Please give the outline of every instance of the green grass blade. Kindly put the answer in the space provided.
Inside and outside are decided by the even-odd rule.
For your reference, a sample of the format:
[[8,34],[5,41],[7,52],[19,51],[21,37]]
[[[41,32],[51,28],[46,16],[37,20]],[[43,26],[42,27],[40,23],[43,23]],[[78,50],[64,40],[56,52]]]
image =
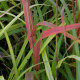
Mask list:
[[23,11],[15,17],[4,29],[0,32],[0,38],[2,36],[4,32],[8,30],[15,21],[22,15],[23,15]]
[[80,0],[77,0],[78,7],[79,9],[79,14],[80,12]]
[[[53,76],[52,75],[51,69],[49,64],[47,55],[45,50],[44,50],[42,55],[45,67],[47,76],[48,78],[48,80],[54,80]],[[47,62],[46,63],[46,61],[47,61]]]
[[[14,69],[16,77],[17,78],[19,74],[17,68],[15,57],[12,47],[11,43],[7,34],[7,32],[5,32],[5,35],[6,39],[9,49],[11,56]],[[0,22],[1,25],[4,30],[4,25]]]
[[[80,73],[80,62],[78,61],[76,61],[76,80],[80,80],[79,71]],[[67,6],[65,9],[68,16],[68,17],[70,24],[73,24],[73,21],[69,10]],[[80,56],[79,48],[78,43],[75,43],[74,46],[75,51],[77,56]],[[73,37],[74,35],[76,38],[77,34],[76,36],[76,31],[74,30],[72,30]],[[65,5],[66,5],[65,1],[64,0],[60,0],[64,6]]]
[[[23,54],[27,44],[28,44],[28,37],[26,37],[24,41],[24,44],[23,44],[21,49],[16,60],[17,64],[16,62],[17,67],[19,63]],[[12,77],[14,73],[11,72],[9,76],[8,80],[12,79]],[[13,68],[12,69],[13,71]],[[18,71],[19,71],[19,70],[18,69]]]

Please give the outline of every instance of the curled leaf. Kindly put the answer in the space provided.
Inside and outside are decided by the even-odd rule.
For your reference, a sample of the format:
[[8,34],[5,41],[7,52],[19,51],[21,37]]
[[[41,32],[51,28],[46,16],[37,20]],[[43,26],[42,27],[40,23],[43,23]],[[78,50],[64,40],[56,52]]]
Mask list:
[[70,55],[72,56],[68,56],[64,58],[59,61],[58,62],[58,63],[56,67],[56,68],[60,68],[60,67],[63,62],[64,61],[69,58],[72,58],[77,60],[80,61],[80,57],[75,55]]

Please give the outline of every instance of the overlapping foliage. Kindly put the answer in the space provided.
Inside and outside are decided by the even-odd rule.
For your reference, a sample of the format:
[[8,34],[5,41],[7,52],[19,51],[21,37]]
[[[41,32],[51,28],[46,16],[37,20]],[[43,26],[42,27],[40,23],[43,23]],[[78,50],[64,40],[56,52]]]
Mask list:
[[[63,0],[55,0],[57,1],[51,0],[46,0],[41,3],[37,0],[33,0],[29,1],[29,0],[15,1],[11,0],[10,2],[4,0],[0,2],[1,6],[1,7],[0,12],[0,26],[1,24],[0,31],[0,41],[1,39],[0,47],[0,51],[1,59],[0,57],[1,63],[1,71],[4,77],[9,80],[25,80],[26,78],[27,77],[23,75],[27,75],[30,72],[34,73],[36,79],[39,80],[51,80],[58,79],[58,77],[61,77],[61,80],[79,80],[80,78],[79,74],[80,70],[80,62],[79,42],[80,44],[79,35],[79,30],[80,26],[79,19],[79,2],[78,4],[78,8],[77,5],[78,0],[67,1]],[[3,73],[3,69],[2,66],[4,66],[5,70],[8,74],[7,76]],[[65,57],[67,53],[70,56]],[[57,25],[55,24],[57,21]],[[4,40],[6,41],[4,44]],[[6,46],[4,45],[8,45],[8,47]],[[3,11],[1,11],[1,10],[5,10]],[[67,45],[66,46],[66,47],[63,46]],[[34,75],[32,74],[31,74],[29,75]],[[76,76],[73,75],[77,74],[76,75]],[[4,58],[7,57],[9,58]],[[69,58],[71,59],[66,59]],[[56,8],[57,6],[57,10]],[[55,39],[56,36],[56,40]],[[57,39],[58,37],[58,41]],[[29,45],[28,43],[29,41]],[[8,60],[8,64],[7,62]],[[58,60],[58,64],[57,62]],[[62,67],[61,65],[62,63]]]

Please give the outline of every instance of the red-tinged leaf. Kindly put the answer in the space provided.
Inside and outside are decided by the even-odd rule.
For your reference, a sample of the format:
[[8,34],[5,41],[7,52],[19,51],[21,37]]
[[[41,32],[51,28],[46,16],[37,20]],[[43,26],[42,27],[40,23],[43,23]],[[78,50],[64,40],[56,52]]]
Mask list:
[[67,51],[69,51],[76,41],[75,41],[68,47]]
[[64,20],[63,16],[64,10],[67,5],[64,5],[61,10],[61,18],[62,24],[64,27],[64,39],[66,45],[66,38],[65,29]]
[[[64,26],[60,26],[62,27],[55,27],[47,30],[43,32],[41,37],[40,40],[44,38],[52,35],[55,34],[63,33],[64,32]],[[80,23],[78,23],[76,24],[66,25],[65,27],[66,27],[65,31],[68,31],[73,29],[80,28]]]
[[[36,26],[36,27],[42,25],[46,26],[50,28],[52,28],[56,27],[56,25],[46,21],[42,21],[44,22],[39,22]],[[70,34],[66,32],[65,32],[67,37],[75,41],[76,39],[79,44],[80,42],[79,40],[77,40],[79,39]],[[37,29],[35,28],[34,28],[35,30]],[[63,34],[65,33],[63,32],[62,32]],[[34,30],[34,32],[35,32],[35,31]]]
[[66,36],[71,39],[79,43],[80,45],[80,40],[72,35],[70,33],[66,32]]
[[[35,47],[34,48],[35,36],[36,35],[32,36],[31,37],[33,26],[34,26],[33,21],[31,10],[29,8],[29,0],[22,0],[23,7],[24,13],[26,24],[26,25],[28,36],[30,47],[31,48],[33,48],[33,63],[36,64],[40,62],[40,60],[39,49],[37,48],[39,45]],[[36,66],[35,69],[39,70],[39,66]],[[36,33],[35,32],[35,34],[36,34]]]
[[[56,25],[46,21],[41,21],[43,22],[39,22],[36,26],[36,27],[41,25],[48,26],[46,27],[52,28],[56,27]],[[67,37],[75,41],[77,40],[77,42],[80,43],[80,40],[78,40],[79,39],[75,37],[67,32],[65,32]],[[37,31],[34,31],[37,29],[35,28],[34,27],[35,30],[32,30],[35,32]],[[63,34],[65,33],[63,32],[62,32]]]
[[[64,26],[58,27],[60,26],[56,27],[46,30],[43,32],[41,37],[40,38],[38,42],[35,46],[36,48],[38,43],[39,45],[40,43],[40,41],[45,38],[52,35],[61,33],[64,34],[64,30]],[[74,30],[72,29],[80,28],[80,23],[75,24],[67,25],[66,24],[65,28],[66,26],[65,31]],[[79,40],[68,33],[66,32],[66,36],[74,40]],[[79,42],[80,44],[80,41],[78,41]],[[40,48],[40,47],[39,46],[39,48]]]
[[66,32],[66,36],[71,39],[75,41],[69,46],[69,49],[68,47],[67,51],[71,49],[70,48],[75,44],[73,43],[78,42],[80,45],[80,40],[72,35]]
[[[33,52],[33,59],[34,57],[33,61],[34,59],[33,64],[36,64],[40,62],[40,57],[39,53],[40,49],[40,40],[35,47],[34,45]],[[36,66],[38,67],[34,67],[35,70],[39,70],[39,65]]]
[[[38,24],[35,25],[35,27],[33,28],[31,36],[34,36],[36,34],[36,29],[38,26],[42,26],[43,28],[45,26],[49,27],[49,28],[53,28],[57,26],[56,25],[46,21],[39,22]],[[43,25],[44,25],[44,26]]]
[[31,22],[30,17],[31,16],[30,13],[29,4],[29,0],[22,0],[23,7],[25,20],[26,24],[26,25],[28,36],[30,47],[31,49],[33,47],[33,43],[34,43],[31,36],[31,29],[32,31],[31,27],[31,23],[30,20]]
[[42,25],[46,26],[50,28],[56,27],[56,25],[46,21],[41,21],[43,22],[39,22],[36,26],[38,26]]
[[[35,26],[39,26],[42,25],[46,26],[50,28],[52,28],[56,27],[56,25],[46,21],[42,21],[44,22],[40,22]],[[71,39],[75,41],[77,40],[78,43],[80,43],[80,39],[79,41],[78,38],[75,37],[67,32],[65,32],[66,36]],[[64,33],[63,32],[63,34],[64,34]]]
[[32,32],[31,37],[36,35],[36,30],[37,26],[33,26],[35,27],[32,29]]
[[73,6],[69,4],[67,4],[63,6],[61,10],[61,20],[64,27],[64,40],[66,45],[66,37],[65,30],[66,28],[64,24],[64,20],[63,16],[65,7],[68,6]]
[[[42,25],[46,26],[50,28],[52,28],[56,27],[56,25],[46,21],[42,21],[44,22],[39,22],[36,26],[36,27]],[[67,32],[65,32],[67,37],[75,41],[76,41],[76,39],[79,44],[80,42],[78,39],[78,38],[75,37]],[[36,30],[36,29],[35,28],[35,30]],[[34,32],[35,32],[35,31],[34,30]],[[63,32],[63,34],[64,34],[64,33]]]
[[71,44],[67,50],[67,51],[70,50],[70,49],[74,44],[76,42],[80,43],[80,40],[77,38],[75,38],[74,42]]

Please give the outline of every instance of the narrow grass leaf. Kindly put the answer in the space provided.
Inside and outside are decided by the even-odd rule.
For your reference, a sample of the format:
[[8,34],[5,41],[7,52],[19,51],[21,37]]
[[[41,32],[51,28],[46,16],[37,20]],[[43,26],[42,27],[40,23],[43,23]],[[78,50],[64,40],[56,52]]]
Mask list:
[[49,63],[50,62],[46,62],[44,61],[48,61],[47,55],[45,50],[44,50],[42,55],[45,66],[47,77],[48,75],[48,80],[54,80],[53,76],[52,75],[51,69]]
[[[33,27],[34,27],[32,16],[31,10],[29,8],[29,4],[30,4],[29,0],[25,1],[27,0],[22,0],[23,7],[25,20],[26,22],[26,27],[28,35],[29,42],[30,46],[30,48],[33,48],[33,64],[38,64],[36,63],[40,62],[40,58],[39,51],[41,49],[37,48],[40,44],[38,44],[38,45],[34,47],[35,38],[35,34],[34,36],[31,36]],[[39,70],[39,65],[33,68],[36,70]]]
[[[51,35],[56,34],[63,33],[64,31],[64,26],[60,26],[62,27],[55,27],[47,30],[43,32],[41,37],[40,40]],[[78,28],[80,27],[80,23],[76,23],[76,24],[67,25],[65,26],[66,28],[65,32],[66,31],[67,31]]]
[[[19,74],[17,68],[15,57],[12,47],[11,43],[7,34],[7,32],[5,32],[5,35],[6,39],[9,49],[11,56],[14,69],[14,70],[16,74],[15,74],[17,78]],[[0,21],[0,23],[2,27],[3,29],[4,27],[4,26]]]

